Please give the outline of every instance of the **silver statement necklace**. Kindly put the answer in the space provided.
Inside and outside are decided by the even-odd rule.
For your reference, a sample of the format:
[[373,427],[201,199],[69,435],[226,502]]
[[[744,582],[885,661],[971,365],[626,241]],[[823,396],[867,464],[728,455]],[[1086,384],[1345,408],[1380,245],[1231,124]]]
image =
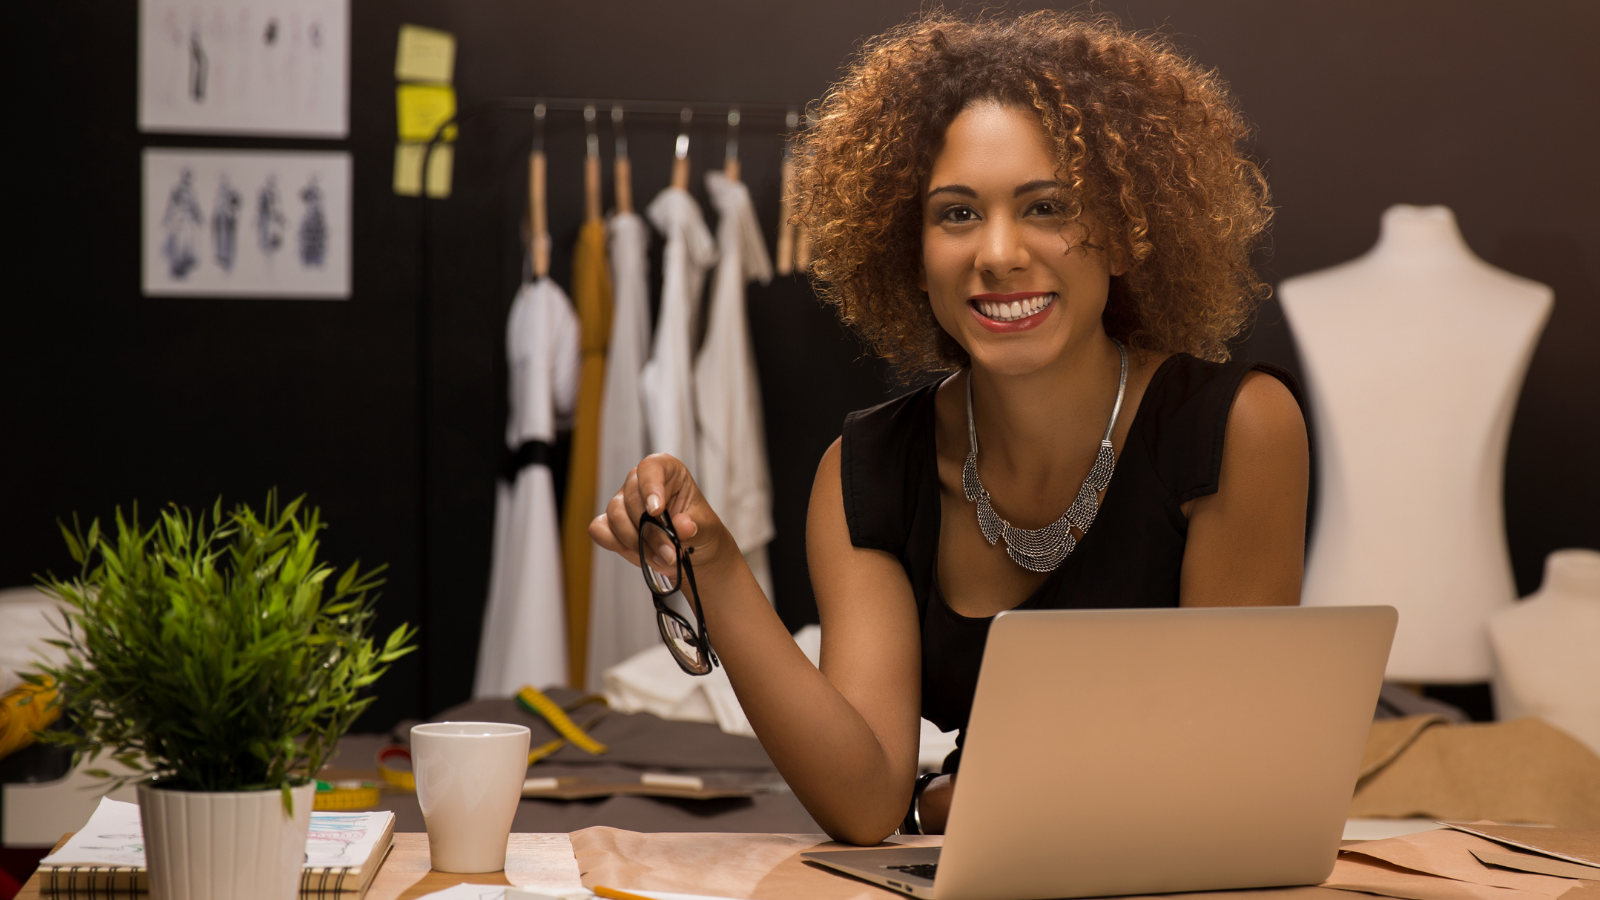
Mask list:
[[985,538],[992,547],[1003,536],[1011,559],[1023,568],[1040,573],[1054,571],[1074,550],[1078,540],[1072,533],[1073,527],[1086,534],[1095,518],[1099,507],[1098,494],[1108,486],[1113,474],[1115,462],[1111,437],[1123,401],[1128,370],[1128,355],[1124,344],[1113,339],[1121,358],[1121,370],[1115,404],[1098,450],[1094,464],[1069,509],[1056,521],[1042,528],[1033,530],[1018,528],[996,514],[992,507],[990,495],[979,479],[977,471],[978,448],[973,413],[970,371],[967,386],[967,415],[970,449],[963,469],[962,482],[966,498],[977,503],[978,522]]

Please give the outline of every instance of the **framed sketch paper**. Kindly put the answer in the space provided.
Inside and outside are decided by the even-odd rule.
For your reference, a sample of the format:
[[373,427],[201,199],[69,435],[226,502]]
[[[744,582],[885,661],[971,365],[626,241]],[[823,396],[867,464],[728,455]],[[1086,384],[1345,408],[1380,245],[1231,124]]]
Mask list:
[[349,33],[349,0],[139,0],[139,129],[148,132],[218,133],[343,138],[348,135]]
[[343,152],[235,151],[145,149],[143,159],[143,293],[147,296],[217,296],[346,299],[350,294],[351,252],[351,155]]

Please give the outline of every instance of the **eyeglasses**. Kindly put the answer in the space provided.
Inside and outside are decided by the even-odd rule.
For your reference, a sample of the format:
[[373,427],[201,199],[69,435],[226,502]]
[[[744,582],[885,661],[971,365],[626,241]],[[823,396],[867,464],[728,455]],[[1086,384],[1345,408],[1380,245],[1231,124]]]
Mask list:
[[[643,577],[651,593],[656,610],[658,628],[664,643],[677,663],[686,673],[697,676],[709,674],[713,666],[720,664],[710,645],[700,604],[698,587],[688,556],[692,549],[686,552],[668,517],[659,518],[646,512],[640,517],[638,549]],[[666,600],[679,591],[685,575],[691,591],[684,597],[695,617],[694,625],[667,604]],[[675,550],[674,570],[665,574],[653,567],[649,561],[654,558],[655,550],[669,543]]]

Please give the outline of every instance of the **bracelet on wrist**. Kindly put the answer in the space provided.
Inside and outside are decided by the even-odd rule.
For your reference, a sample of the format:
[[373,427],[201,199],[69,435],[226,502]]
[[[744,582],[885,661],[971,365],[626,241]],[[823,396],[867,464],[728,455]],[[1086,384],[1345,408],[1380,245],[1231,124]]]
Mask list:
[[900,830],[902,834],[915,835],[920,835],[924,834],[920,812],[920,800],[924,791],[931,782],[939,777],[939,773],[923,773],[918,776],[915,782],[911,800]]

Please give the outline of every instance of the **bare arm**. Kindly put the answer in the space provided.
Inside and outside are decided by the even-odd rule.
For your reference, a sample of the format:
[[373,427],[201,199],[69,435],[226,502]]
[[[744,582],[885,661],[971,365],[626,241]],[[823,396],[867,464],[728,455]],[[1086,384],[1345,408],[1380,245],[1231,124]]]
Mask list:
[[894,831],[906,809],[916,768],[920,676],[920,631],[911,587],[897,561],[887,553],[857,549],[849,543],[840,482],[838,441],[824,455],[814,484],[807,526],[808,557],[824,633],[821,671],[805,658],[760,590],[742,555],[679,461],[662,455],[645,459],[589,531],[599,545],[637,562],[637,520],[653,494],[652,511],[665,507],[692,560],[703,598],[708,632],[757,737],[804,806],[832,838],[871,845]]
[[1295,605],[1299,602],[1305,550],[1305,522],[1309,472],[1309,446],[1304,420],[1294,397],[1283,383],[1267,373],[1251,372],[1243,380],[1228,417],[1218,493],[1193,500],[1188,511],[1189,527],[1180,584],[1180,601],[1183,606]]

